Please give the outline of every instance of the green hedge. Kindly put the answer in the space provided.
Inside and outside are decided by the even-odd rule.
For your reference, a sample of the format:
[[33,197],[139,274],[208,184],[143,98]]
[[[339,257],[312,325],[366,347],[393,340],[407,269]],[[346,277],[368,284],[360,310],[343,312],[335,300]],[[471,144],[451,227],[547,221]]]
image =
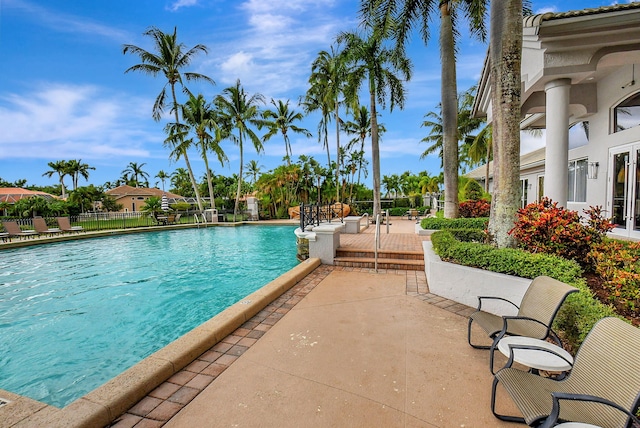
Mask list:
[[449,219],[443,218],[431,217],[422,219],[420,224],[423,229],[435,230],[450,229],[485,229],[489,219],[487,218],[461,218]]
[[490,245],[470,242],[464,242],[456,238],[473,235],[469,232],[443,230],[434,233],[431,237],[434,250],[443,260],[454,262],[458,264],[531,279],[541,275],[545,275],[574,286],[580,291],[569,296],[559,312],[554,323],[554,329],[562,335],[566,344],[575,351],[596,322],[603,317],[616,315],[612,307],[603,304],[595,298],[582,276],[582,270],[576,262],[546,254],[535,254],[517,249],[499,249]]

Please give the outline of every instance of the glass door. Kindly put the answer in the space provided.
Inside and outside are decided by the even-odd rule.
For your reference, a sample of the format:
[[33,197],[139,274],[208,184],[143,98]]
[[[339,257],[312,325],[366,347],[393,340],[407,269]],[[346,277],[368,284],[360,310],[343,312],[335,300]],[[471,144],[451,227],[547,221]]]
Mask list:
[[640,237],[640,165],[638,161],[640,157],[640,144],[635,144],[627,147],[612,149],[610,153],[610,171],[609,179],[611,195],[609,199],[608,204],[612,214],[612,222],[617,225],[613,233],[634,237]]

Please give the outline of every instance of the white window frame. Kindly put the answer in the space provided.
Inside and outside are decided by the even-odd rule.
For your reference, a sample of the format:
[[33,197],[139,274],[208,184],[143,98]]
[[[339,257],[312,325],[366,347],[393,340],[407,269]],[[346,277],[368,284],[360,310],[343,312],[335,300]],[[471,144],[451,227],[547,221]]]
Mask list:
[[568,167],[568,184],[567,201],[577,203],[585,203],[587,199],[587,189],[588,167],[588,158],[580,158],[578,159],[570,160]]

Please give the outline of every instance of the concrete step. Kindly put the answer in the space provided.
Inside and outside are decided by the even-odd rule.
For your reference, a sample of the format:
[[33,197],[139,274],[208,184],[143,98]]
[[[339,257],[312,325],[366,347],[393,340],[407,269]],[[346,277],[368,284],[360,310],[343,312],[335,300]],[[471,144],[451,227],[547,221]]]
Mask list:
[[[378,257],[378,269],[409,270],[420,271],[424,270],[424,260],[401,259],[389,258],[382,258]],[[334,260],[334,265],[346,267],[367,268],[375,269],[375,258],[371,257],[336,257]]]
[[[385,259],[392,259],[415,260],[424,261],[424,255],[422,251],[392,250],[378,250],[378,260]],[[375,253],[373,249],[339,247],[336,251],[336,257],[341,258],[369,258],[373,259],[375,257]]]

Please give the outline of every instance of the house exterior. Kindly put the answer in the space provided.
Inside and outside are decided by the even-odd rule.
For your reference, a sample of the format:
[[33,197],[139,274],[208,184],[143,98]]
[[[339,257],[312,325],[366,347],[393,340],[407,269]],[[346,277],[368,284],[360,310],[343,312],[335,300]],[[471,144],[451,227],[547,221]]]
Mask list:
[[[522,204],[535,201],[546,195],[561,206],[581,212],[590,206],[601,205],[617,226],[612,233],[620,236],[640,239],[640,78],[640,32],[640,2],[560,13],[548,13],[525,17],[523,23],[522,82],[522,130],[544,129],[545,146],[542,150],[525,155],[521,159]],[[485,61],[474,106],[474,113],[491,121],[489,66]],[[467,175],[482,181],[487,180],[484,167],[480,167]]]
[[145,204],[146,200],[153,196],[161,198],[163,194],[167,196],[169,204],[180,202],[196,203],[194,198],[186,198],[179,195],[168,192],[155,188],[138,188],[126,185],[123,185],[107,191],[105,193],[115,198],[116,202],[124,207],[119,212],[138,212]]

